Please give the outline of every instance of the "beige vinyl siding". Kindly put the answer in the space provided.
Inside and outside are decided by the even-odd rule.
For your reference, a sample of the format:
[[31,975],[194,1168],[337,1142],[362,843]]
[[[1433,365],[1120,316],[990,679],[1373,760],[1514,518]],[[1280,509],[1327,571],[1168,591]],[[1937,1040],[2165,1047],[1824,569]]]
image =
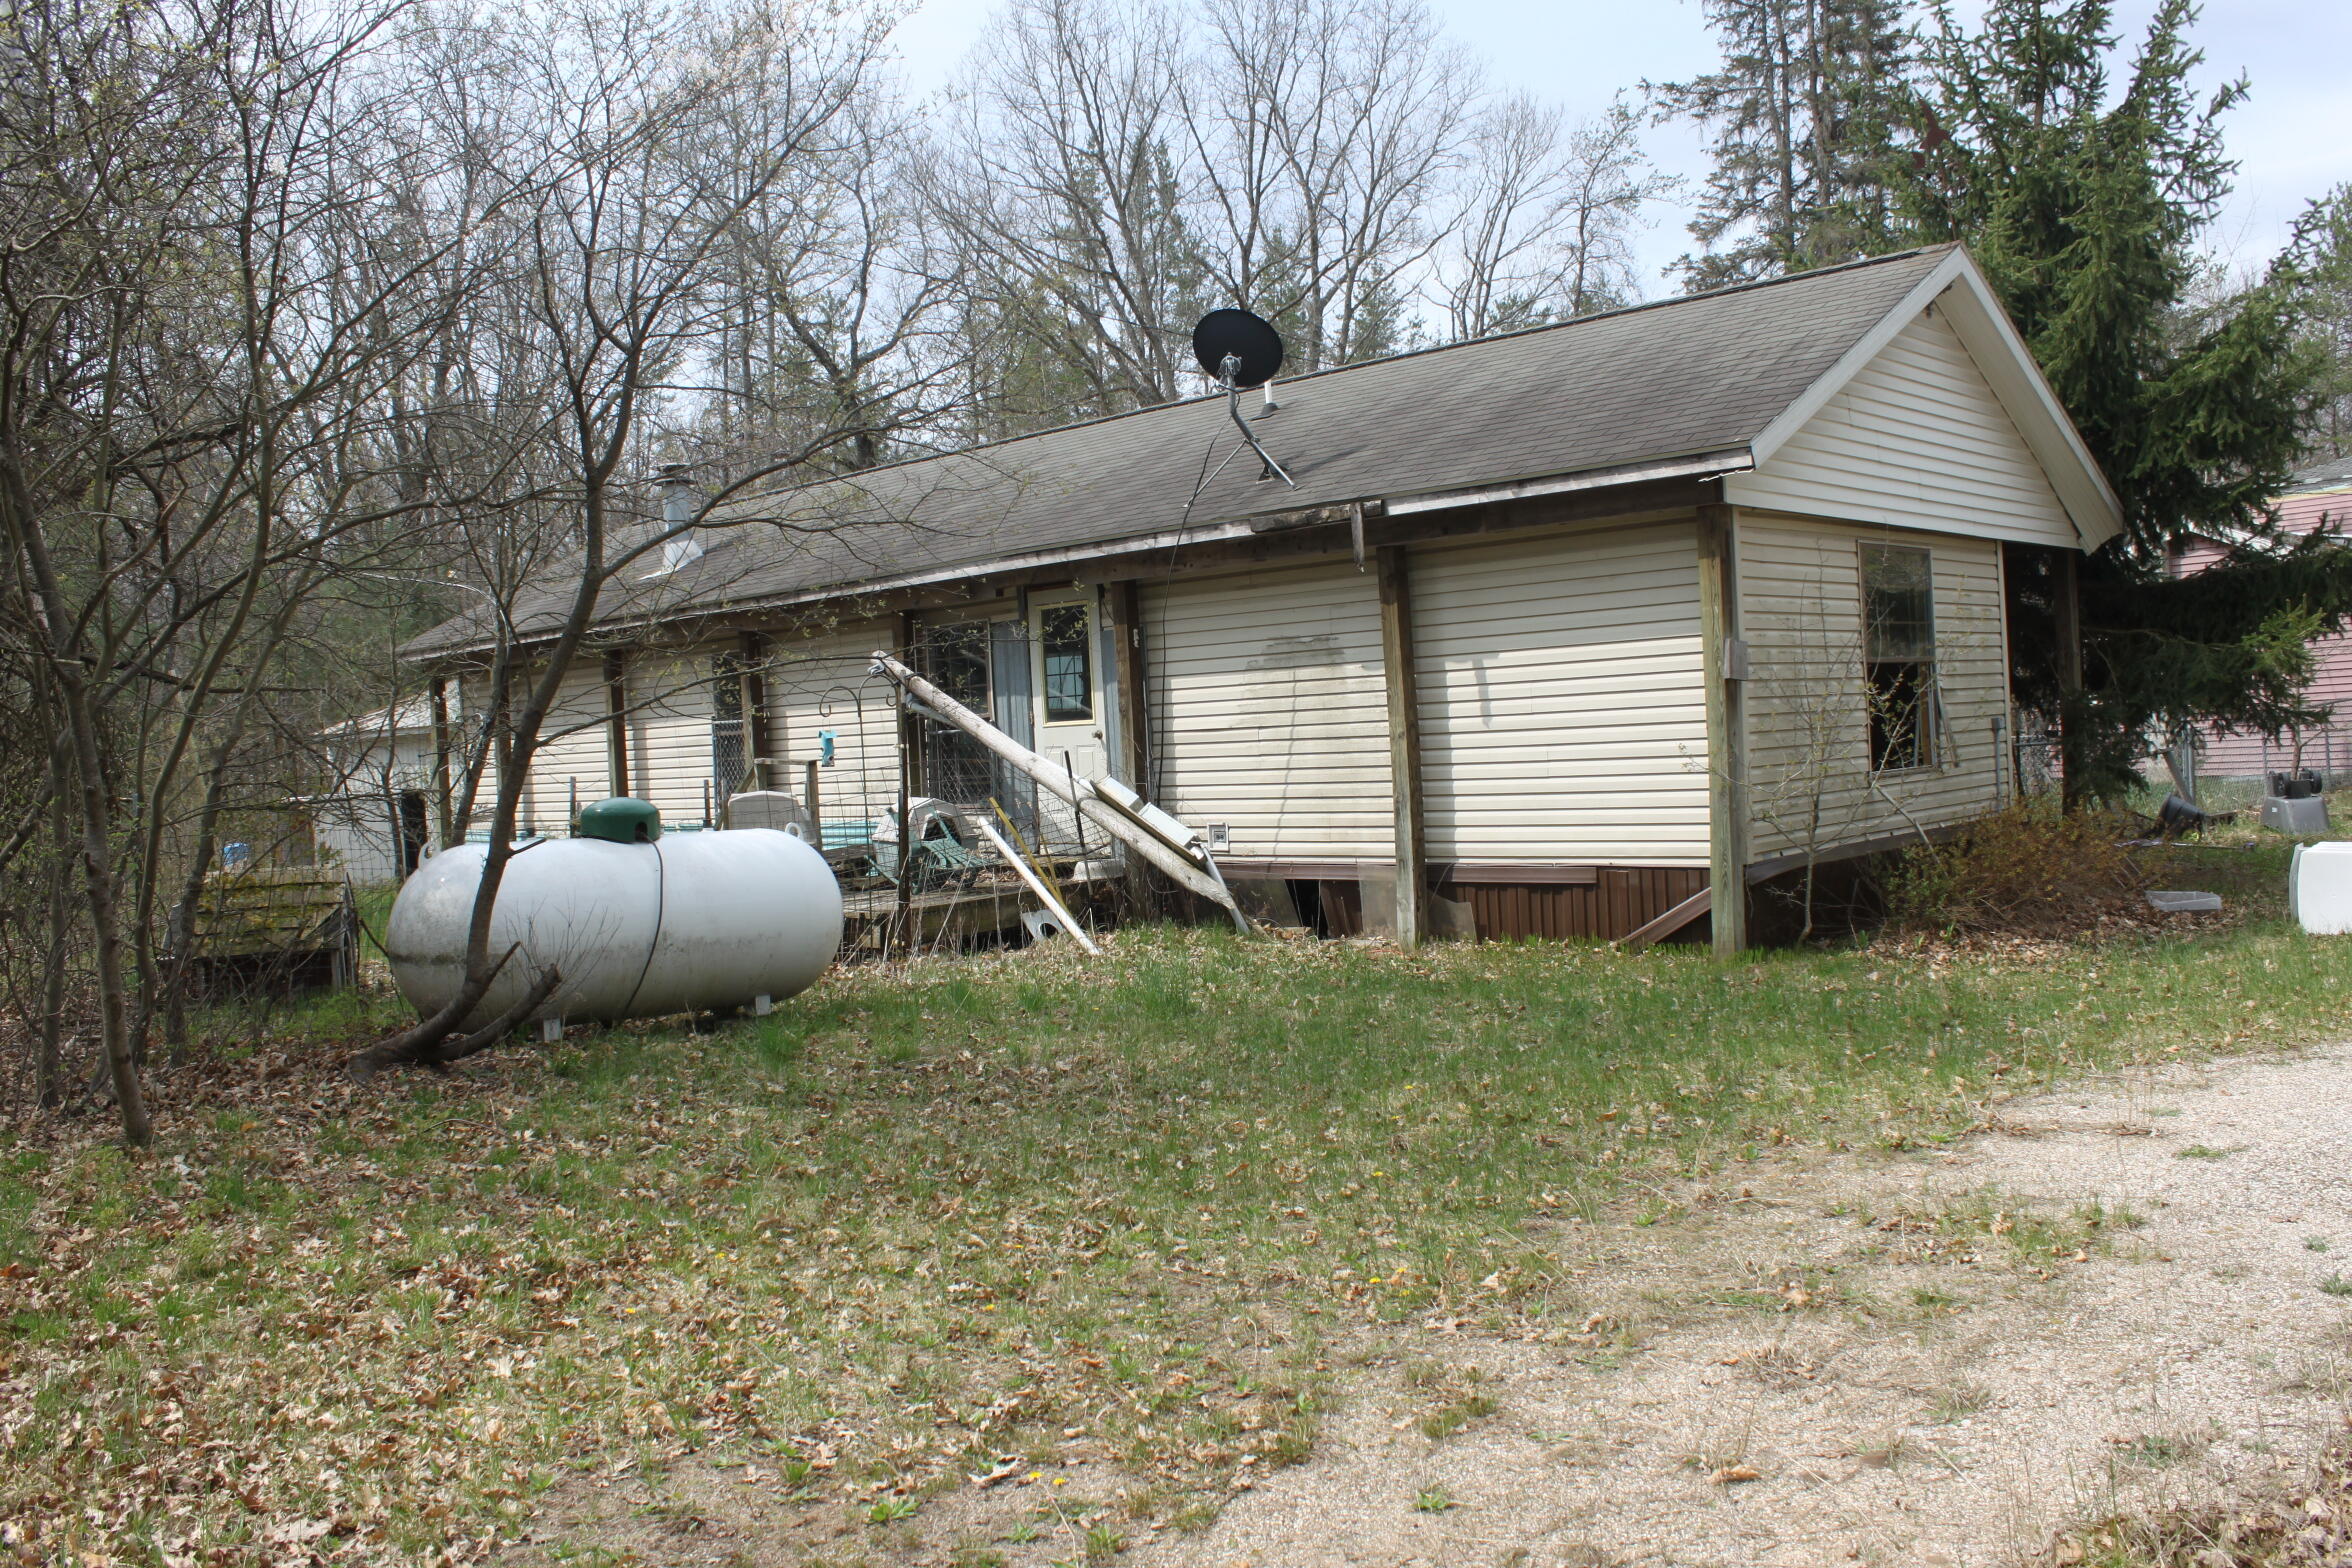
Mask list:
[[712,782],[711,705],[709,686],[712,649],[647,651],[630,654],[627,661],[628,724],[632,794],[653,803],[666,826],[700,826],[704,819],[705,784]]
[[1911,323],[1756,472],[1726,479],[1726,500],[1763,509],[2074,547],[2078,537],[2038,462],[1961,341],[1940,313],[1929,312]]
[[[869,821],[895,806],[897,753],[892,692],[865,673],[872,649],[889,641],[887,626],[863,624],[806,637],[778,636],[768,676],[771,753],[795,764],[818,756],[820,730],[837,732],[835,763],[820,774],[820,803],[827,820]],[[714,813],[725,792],[713,777],[710,682],[715,647],[630,653],[624,665],[631,789],[656,805],[666,826],[700,826],[706,780],[713,783]],[[564,832],[573,779],[585,804],[608,794],[606,698],[601,655],[589,655],[567,676],[548,740],[536,761],[525,810],[540,831]],[[777,784],[799,795],[806,786],[799,766],[777,769]],[[486,782],[480,819],[485,817],[492,782]],[[554,732],[571,724],[581,726],[565,736]]]
[[1227,822],[1231,858],[1394,860],[1394,823],[1377,591],[1373,575],[1342,563],[1150,585],[1142,592],[1156,799],[1188,823]]
[[[590,654],[582,656],[566,673],[557,700],[542,727],[543,744],[534,759],[525,803],[529,826],[539,832],[558,835],[568,832],[572,781],[576,779],[580,803],[589,804],[611,794],[606,695],[601,656]],[[496,781],[487,779],[477,804],[476,825],[487,825]],[[519,688],[515,696],[518,707],[525,696]]]
[[[1815,850],[1968,819],[1998,806],[2002,783],[1994,723],[2006,713],[1999,543],[1983,539],[1831,524],[1741,511],[1736,527],[1741,631],[1750,648],[1750,678],[1744,689],[1752,858]],[[1870,777],[1857,543],[1868,538],[1927,548],[1931,551],[1937,673],[1946,720],[1934,767]]]
[[1672,522],[1415,554],[1411,574],[1428,855],[1432,860],[1705,866],[1709,853],[1709,796],[1695,525]]
[[[775,771],[775,784],[799,797],[805,789],[804,763],[819,757],[821,730],[836,733],[835,764],[819,771],[820,812],[828,824],[871,823],[895,810],[898,781],[896,694],[888,681],[867,674],[872,652],[892,645],[895,637],[887,622],[869,622],[797,636],[775,636],[766,675],[770,754],[788,764]],[[829,830],[828,842],[837,842],[840,834]]]

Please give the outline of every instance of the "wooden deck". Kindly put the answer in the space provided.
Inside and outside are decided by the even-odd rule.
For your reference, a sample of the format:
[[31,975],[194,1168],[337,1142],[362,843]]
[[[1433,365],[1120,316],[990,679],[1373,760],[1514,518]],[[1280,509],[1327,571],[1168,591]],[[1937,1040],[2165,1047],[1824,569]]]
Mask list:
[[1019,926],[1021,912],[1036,902],[1018,882],[1009,878],[1002,884],[976,888],[946,889],[917,893],[907,902],[912,936],[903,944],[895,936],[900,909],[898,890],[889,887],[844,893],[844,953],[873,952],[909,946],[920,948],[951,947],[969,939],[1009,932]]
[[[1017,930],[1022,913],[1041,906],[1011,872],[992,873],[979,885],[919,892],[907,900],[912,936],[904,945],[926,951]],[[844,892],[844,954],[875,953],[903,946],[895,937],[901,900],[897,888],[885,886]],[[1091,903],[1090,884],[1067,880],[1068,865],[1055,868],[1063,879],[1059,891],[1070,904],[1073,915],[1083,920]]]

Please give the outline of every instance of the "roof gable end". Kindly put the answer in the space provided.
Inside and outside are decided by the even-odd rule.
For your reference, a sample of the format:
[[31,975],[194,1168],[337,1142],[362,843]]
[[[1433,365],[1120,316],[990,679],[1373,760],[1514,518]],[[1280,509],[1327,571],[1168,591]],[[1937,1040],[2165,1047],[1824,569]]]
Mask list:
[[[1877,364],[1933,309],[1958,341],[2065,514],[2077,548],[2093,550],[2122,530],[2122,506],[1982,274],[1963,248],[1954,247],[1868,332],[1855,341],[1833,365],[1789,405],[1750,444],[1756,468],[1762,472]],[[1949,520],[1922,516],[1921,527]],[[1999,532],[1991,526],[1964,531]]]

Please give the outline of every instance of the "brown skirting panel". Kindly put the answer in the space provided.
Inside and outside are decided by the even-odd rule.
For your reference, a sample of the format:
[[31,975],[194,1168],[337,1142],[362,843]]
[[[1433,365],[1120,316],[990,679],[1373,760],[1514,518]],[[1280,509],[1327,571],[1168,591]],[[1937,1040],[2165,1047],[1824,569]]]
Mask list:
[[[1445,881],[1437,890],[1441,898],[1469,902],[1479,939],[1615,940],[1629,934],[1709,886],[1709,872],[1703,867],[1601,867],[1591,883],[1502,883]],[[1684,929],[1686,933],[1705,929],[1696,925]]]
[[[1591,864],[1543,862],[1459,862],[1434,862],[1428,867],[1433,883],[1500,883],[1504,884],[1595,883],[1602,868]],[[1359,881],[1376,877],[1394,877],[1394,861],[1382,859],[1326,860],[1220,857],[1217,864],[1229,876]]]

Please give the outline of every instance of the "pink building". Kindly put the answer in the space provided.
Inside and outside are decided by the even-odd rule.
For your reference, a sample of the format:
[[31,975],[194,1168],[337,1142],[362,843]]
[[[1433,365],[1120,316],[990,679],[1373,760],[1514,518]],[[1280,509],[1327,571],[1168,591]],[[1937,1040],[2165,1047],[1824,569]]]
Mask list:
[[[2313,645],[2319,661],[2310,690],[2315,701],[2334,710],[2328,725],[2303,736],[2303,766],[2337,775],[2352,770],[2352,630],[2321,638]],[[2317,464],[2299,472],[2291,489],[2277,503],[2277,512],[2284,531],[2304,535],[2330,522],[2341,532],[2352,534],[2352,456]],[[2274,745],[2258,735],[2211,731],[2200,735],[2198,768],[2208,778],[2252,778],[2287,769],[2292,759],[2292,739]],[[2207,568],[2225,553],[2223,545],[2194,536],[2174,557],[2173,572],[2184,576]]]

